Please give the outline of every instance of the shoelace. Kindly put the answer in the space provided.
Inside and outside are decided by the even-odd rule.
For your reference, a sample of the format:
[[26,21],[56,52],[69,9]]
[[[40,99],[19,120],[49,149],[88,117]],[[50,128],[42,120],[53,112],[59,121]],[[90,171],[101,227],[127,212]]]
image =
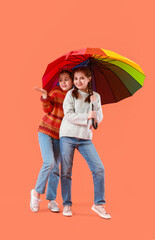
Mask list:
[[70,211],[70,206],[67,206],[65,207],[67,212]]
[[34,207],[38,207],[40,201],[43,201],[41,199],[33,198],[33,205]]
[[105,214],[107,214],[106,210],[105,210],[104,206],[100,206],[101,212]]
[[52,204],[57,207],[58,205],[59,204],[54,201],[51,201]]

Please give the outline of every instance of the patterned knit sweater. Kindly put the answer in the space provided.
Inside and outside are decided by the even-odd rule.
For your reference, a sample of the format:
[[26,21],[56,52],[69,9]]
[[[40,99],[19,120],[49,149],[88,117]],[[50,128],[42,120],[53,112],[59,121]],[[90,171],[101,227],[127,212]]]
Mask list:
[[41,95],[41,99],[40,99],[42,103],[43,109],[46,114],[42,119],[39,126],[38,131],[48,135],[56,139],[59,139],[59,131],[62,119],[64,115],[63,112],[63,101],[67,92],[68,91],[64,91],[59,87],[61,86],[56,86],[50,91],[47,98],[45,100]]

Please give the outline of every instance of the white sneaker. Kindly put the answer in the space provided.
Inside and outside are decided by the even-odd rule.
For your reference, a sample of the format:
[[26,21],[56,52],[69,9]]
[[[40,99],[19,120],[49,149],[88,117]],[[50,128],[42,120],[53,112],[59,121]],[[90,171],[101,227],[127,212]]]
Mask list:
[[72,216],[71,206],[67,205],[68,206],[64,206],[63,211],[63,215],[66,216]]
[[58,206],[58,203],[57,203],[53,200],[48,203],[48,208],[53,212],[60,212],[60,210]]
[[103,218],[108,219],[112,218],[111,217],[110,214],[106,213],[105,209],[103,205],[96,205],[94,204],[91,209],[95,212],[100,216]]
[[39,210],[39,201],[41,201],[41,200],[33,195],[34,189],[32,189],[30,193],[31,197],[30,203],[30,207],[33,212],[38,212]]

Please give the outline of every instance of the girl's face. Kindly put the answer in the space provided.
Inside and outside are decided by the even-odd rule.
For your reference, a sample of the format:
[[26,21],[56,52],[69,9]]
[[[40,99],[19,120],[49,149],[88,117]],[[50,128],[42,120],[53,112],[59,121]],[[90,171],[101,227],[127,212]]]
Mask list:
[[91,80],[91,77],[89,77],[89,78],[85,76],[85,74],[81,71],[77,72],[75,72],[74,75],[74,84],[78,89],[82,91],[87,92],[88,88],[88,84]]
[[70,79],[70,75],[68,73],[64,72],[65,73],[61,73],[59,76],[59,84],[61,89],[65,91],[67,91],[72,88],[73,83],[71,77]]

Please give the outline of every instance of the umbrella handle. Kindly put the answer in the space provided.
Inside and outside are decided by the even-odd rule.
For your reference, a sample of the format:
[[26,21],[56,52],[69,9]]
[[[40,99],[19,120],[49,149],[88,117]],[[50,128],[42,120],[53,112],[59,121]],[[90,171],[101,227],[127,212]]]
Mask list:
[[[93,128],[96,129],[98,128],[98,124],[94,122],[94,118],[93,117],[92,122]],[[93,104],[92,103],[92,112],[94,108]]]
[[98,124],[94,122],[94,118],[93,117],[92,122],[93,128],[96,129],[98,128]]
[[[97,129],[98,128],[98,124],[96,123],[95,122],[93,117],[92,120],[92,125],[94,129]],[[93,95],[93,92],[91,88],[91,92],[89,94],[90,96]],[[92,103],[92,112],[94,109],[94,107]]]

